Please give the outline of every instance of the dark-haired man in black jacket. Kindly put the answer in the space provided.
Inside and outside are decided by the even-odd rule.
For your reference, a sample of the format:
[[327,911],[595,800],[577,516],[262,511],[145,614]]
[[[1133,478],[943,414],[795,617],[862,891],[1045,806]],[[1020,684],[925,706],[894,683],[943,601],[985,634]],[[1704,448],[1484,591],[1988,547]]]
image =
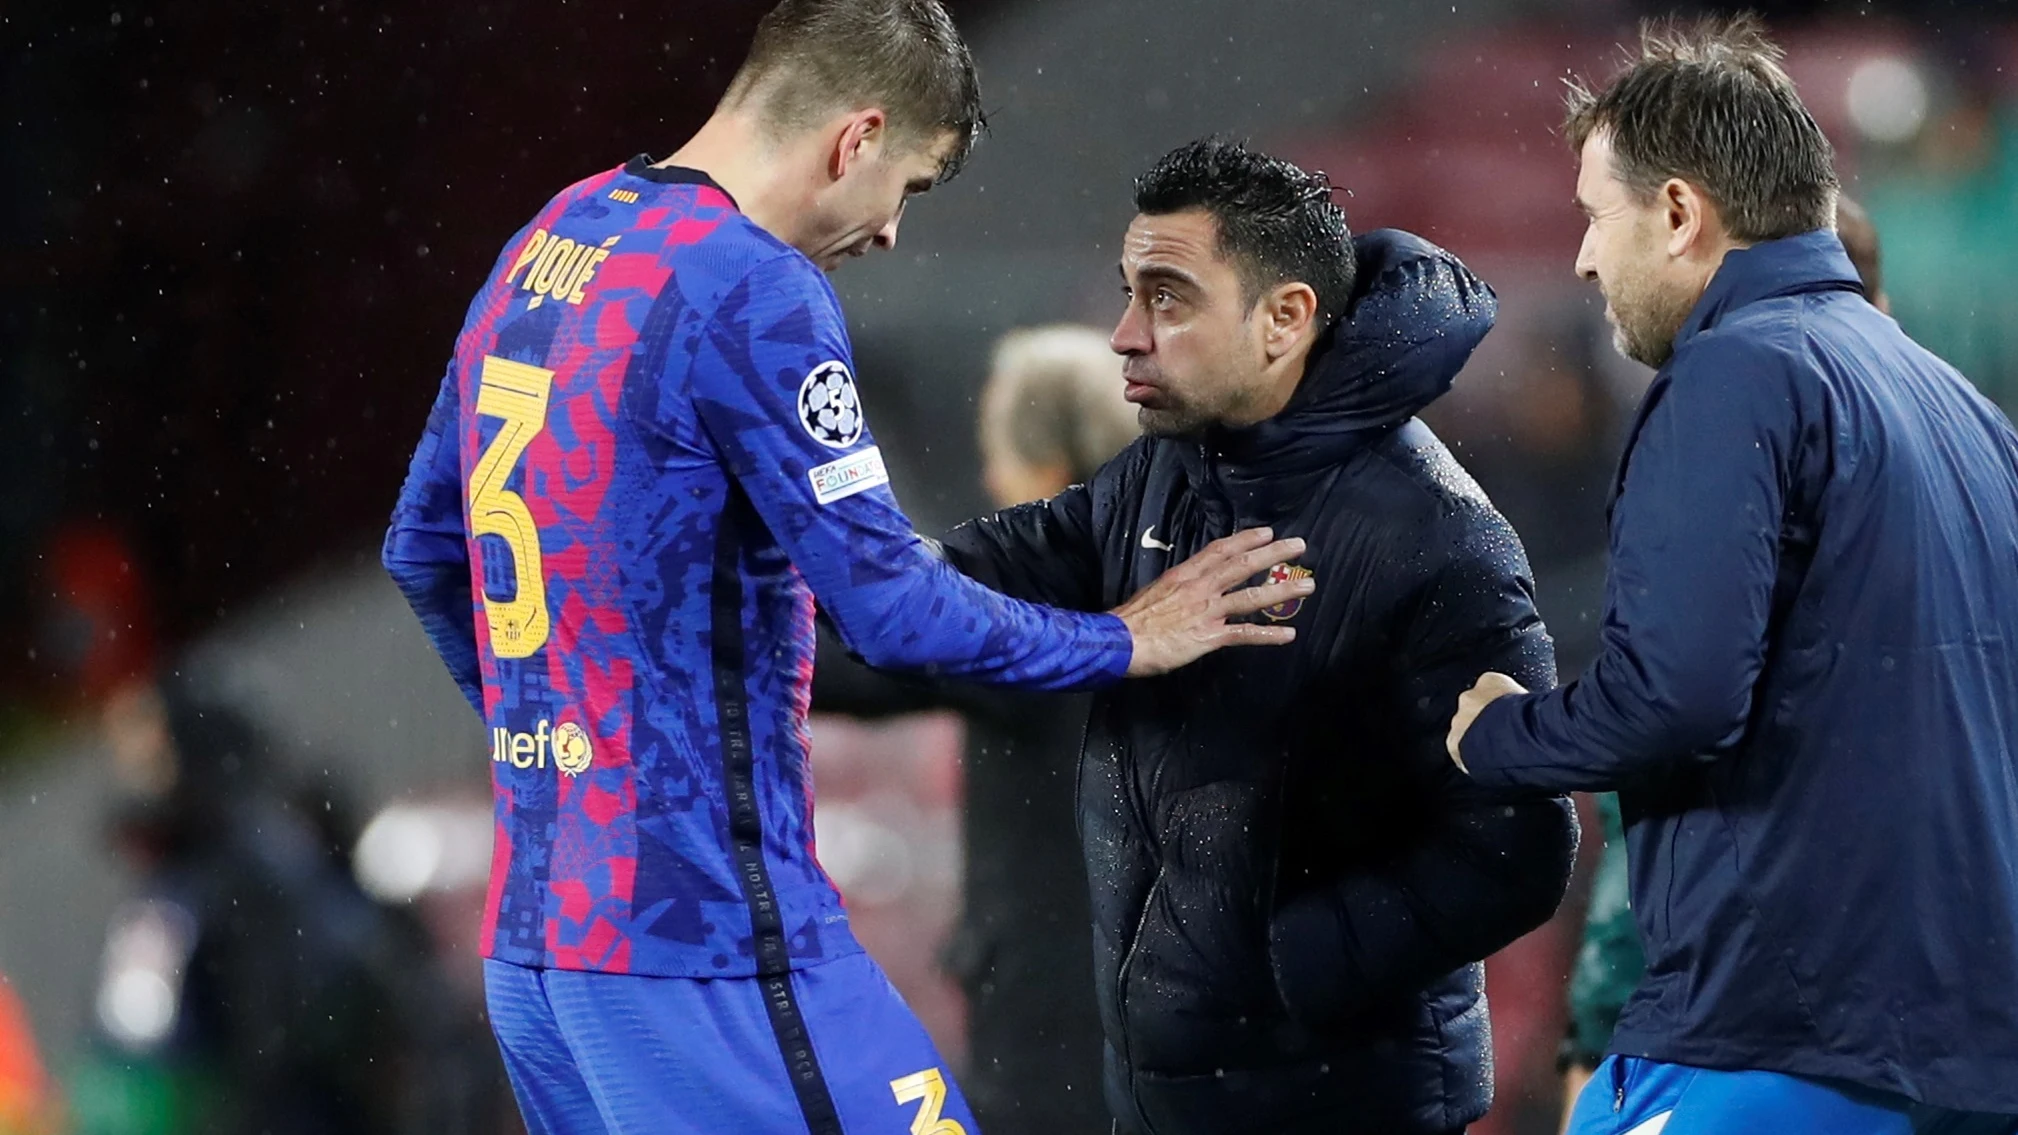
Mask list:
[[1308,552],[1270,575],[1314,574],[1316,593],[1264,613],[1299,632],[1286,649],[1221,652],[1179,672],[1098,694],[1083,745],[1079,806],[1095,923],[1097,992],[1107,1039],[1106,1093],[1123,1132],[1432,1135],[1461,1130],[1491,1104],[1490,1042],[1479,961],[1549,917],[1565,889],[1575,845],[1574,823],[1563,800],[1506,803],[1466,783],[1443,754],[1444,729],[1459,693],[1481,669],[1552,685],[1552,646],[1533,607],[1527,564],[1516,535],[1415,413],[1444,392],[1493,321],[1494,296],[1451,255],[1408,234],[1382,230],[1353,241],[1324,179],[1228,142],[1201,142],[1176,150],[1141,179],[1120,265],[1129,305],[1112,339],[1146,434],[1084,486],[955,529],[944,552],[959,569],[1015,596],[1086,610],[1108,609],[1214,538],[1253,525],[1305,538]]

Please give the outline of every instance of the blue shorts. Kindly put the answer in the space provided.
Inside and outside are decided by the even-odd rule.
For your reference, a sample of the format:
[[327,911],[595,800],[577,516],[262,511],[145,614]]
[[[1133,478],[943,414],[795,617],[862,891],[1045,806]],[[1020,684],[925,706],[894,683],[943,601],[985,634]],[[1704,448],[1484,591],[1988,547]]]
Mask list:
[[781,977],[689,979],[528,968],[487,959],[484,978],[491,1022],[530,1135],[837,1135],[907,1131],[927,1135],[979,1135],[966,1106],[928,1035],[872,959],[856,953]]
[[1885,1135],[2013,1135],[2018,1132],[2018,1117],[1959,1112],[1916,1104],[1902,1096],[1843,1083],[1765,1071],[1715,1071],[1633,1057],[1610,1056],[1602,1062],[1579,1097],[1564,1135]]

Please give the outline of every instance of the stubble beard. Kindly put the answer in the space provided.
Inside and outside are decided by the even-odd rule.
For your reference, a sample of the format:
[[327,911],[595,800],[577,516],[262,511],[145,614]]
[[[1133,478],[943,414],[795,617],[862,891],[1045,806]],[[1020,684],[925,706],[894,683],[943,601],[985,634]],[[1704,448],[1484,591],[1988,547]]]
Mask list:
[[[1200,400],[1172,389],[1167,376],[1150,366],[1138,380],[1146,379],[1156,393],[1154,397],[1161,405],[1138,404],[1138,424],[1143,433],[1153,437],[1172,438],[1194,437],[1201,435],[1214,418],[1216,414]],[[1129,367],[1124,366],[1124,377],[1132,377]]]
[[1202,434],[1208,422],[1208,418],[1194,408],[1183,406],[1169,406],[1157,408],[1142,406],[1138,408],[1138,424],[1144,434],[1161,438],[1179,438],[1194,437]]
[[1667,288],[1645,275],[1637,274],[1620,281],[1614,292],[1606,297],[1613,319],[1613,344],[1622,355],[1657,370],[1672,357],[1674,340],[1695,301],[1677,289]]

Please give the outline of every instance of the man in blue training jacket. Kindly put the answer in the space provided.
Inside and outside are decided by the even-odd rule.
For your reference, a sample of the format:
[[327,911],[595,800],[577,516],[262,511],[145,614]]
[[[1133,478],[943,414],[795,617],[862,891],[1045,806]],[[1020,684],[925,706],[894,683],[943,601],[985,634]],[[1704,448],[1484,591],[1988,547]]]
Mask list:
[[1611,569],[1599,657],[1578,681],[1532,695],[1489,672],[1462,699],[1448,739],[1452,757],[1482,786],[1619,792],[1628,831],[1633,912],[1647,949],[1647,971],[1569,1125],[1573,1133],[1962,1133],[2018,1131],[2018,438],[2006,417],[1869,303],[1836,233],[1834,155],[1753,18],[1646,30],[1639,58],[1603,91],[1572,94],[1567,134],[1582,156],[1576,197],[1590,220],[1576,269],[1600,284],[1621,352],[1657,368],[1623,458],[1611,514]]

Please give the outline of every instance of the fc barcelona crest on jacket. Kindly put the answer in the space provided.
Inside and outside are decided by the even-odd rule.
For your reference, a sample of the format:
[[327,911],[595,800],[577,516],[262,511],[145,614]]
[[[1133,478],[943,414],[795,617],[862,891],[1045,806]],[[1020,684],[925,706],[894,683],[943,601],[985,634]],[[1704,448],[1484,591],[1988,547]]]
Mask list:
[[[1268,583],[1286,582],[1313,576],[1314,570],[1300,566],[1283,563],[1275,565],[1268,571]],[[1263,609],[1262,613],[1272,621],[1284,621],[1292,619],[1300,610],[1306,598],[1300,596]]]

